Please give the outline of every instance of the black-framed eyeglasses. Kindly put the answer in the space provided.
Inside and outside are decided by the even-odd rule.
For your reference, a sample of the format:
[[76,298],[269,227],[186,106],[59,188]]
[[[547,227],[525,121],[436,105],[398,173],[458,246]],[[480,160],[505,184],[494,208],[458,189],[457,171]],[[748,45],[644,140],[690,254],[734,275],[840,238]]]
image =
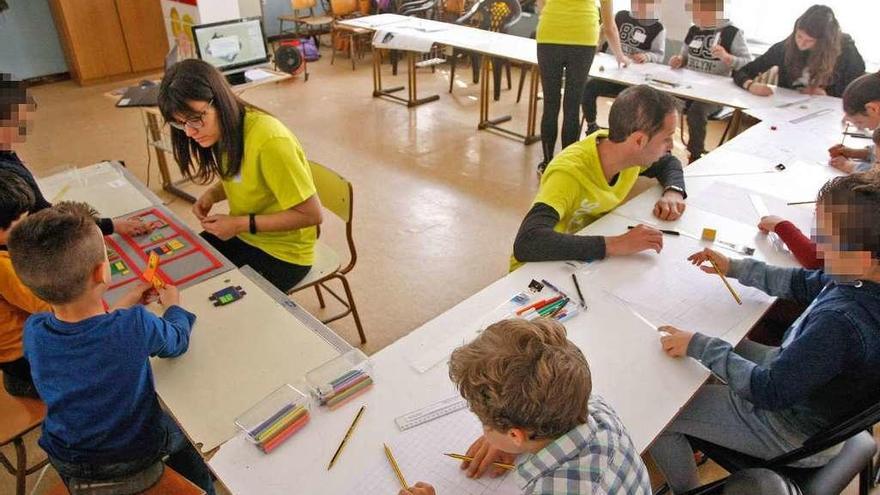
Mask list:
[[213,97],[207,104],[203,110],[194,117],[187,119],[182,123],[175,121],[167,122],[170,126],[181,131],[185,131],[186,127],[189,127],[196,130],[201,129],[204,125],[204,117],[213,103]]

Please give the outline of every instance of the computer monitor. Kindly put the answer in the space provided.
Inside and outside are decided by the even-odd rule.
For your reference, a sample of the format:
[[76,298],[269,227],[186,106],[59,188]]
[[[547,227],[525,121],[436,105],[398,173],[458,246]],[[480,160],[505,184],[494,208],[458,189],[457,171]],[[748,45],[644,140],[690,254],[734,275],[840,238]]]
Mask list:
[[[230,20],[196,26],[192,28],[198,58],[215,66],[229,78],[230,82],[237,83],[243,82],[243,71],[252,68],[267,65],[269,61],[269,57],[260,16],[241,19]],[[230,78],[229,75],[242,76],[239,78]],[[242,79],[237,81],[232,79]]]

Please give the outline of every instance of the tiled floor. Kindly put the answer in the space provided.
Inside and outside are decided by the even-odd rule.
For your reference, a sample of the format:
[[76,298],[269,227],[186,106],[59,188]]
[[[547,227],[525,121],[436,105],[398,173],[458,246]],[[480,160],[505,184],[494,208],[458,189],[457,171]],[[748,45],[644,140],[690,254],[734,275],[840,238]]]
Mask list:
[[[414,109],[371,97],[370,54],[352,71],[346,58],[331,66],[328,55],[310,66],[310,81],[296,80],[254,89],[244,94],[246,100],[276,115],[298,136],[308,156],[347,177],[354,185],[354,233],[359,262],[349,277],[369,341],[363,349],[372,354],[507,273],[508,257],[516,230],[536,191],[535,166],[540,157],[540,145],[529,146],[476,128],[479,111],[478,86],[469,83],[469,70],[460,70],[453,95],[448,94],[448,67],[442,66],[434,73],[424,69],[419,75],[419,94],[440,93],[441,100]],[[33,88],[39,106],[28,141],[19,148],[20,155],[38,176],[68,165],[84,166],[105,159],[124,160],[128,168],[158,191],[155,160],[148,160],[143,123],[138,110],[116,109],[104,93],[127,83],[80,87],[70,81]],[[502,102],[492,104],[492,116],[510,112],[515,118],[509,125],[524,130],[526,102],[514,103],[518,71],[514,69],[514,90],[502,92]],[[187,203],[160,192],[172,209],[197,228]],[[322,231],[331,244],[344,248],[342,226],[329,221]],[[331,324],[333,329],[354,344],[358,338],[350,317]],[[294,298],[320,317],[314,292],[299,294]],[[0,473],[0,494],[13,493],[12,477]],[[50,469],[36,493],[41,493],[58,476]],[[40,456],[33,433],[27,437],[31,456]],[[710,143],[721,133],[720,124],[710,124]],[[385,85],[395,84],[386,65]],[[609,103],[606,99],[599,107],[604,115]],[[31,490],[38,476],[32,475],[28,485]],[[684,156],[679,143],[675,154]],[[396,80],[405,83],[403,72]]]

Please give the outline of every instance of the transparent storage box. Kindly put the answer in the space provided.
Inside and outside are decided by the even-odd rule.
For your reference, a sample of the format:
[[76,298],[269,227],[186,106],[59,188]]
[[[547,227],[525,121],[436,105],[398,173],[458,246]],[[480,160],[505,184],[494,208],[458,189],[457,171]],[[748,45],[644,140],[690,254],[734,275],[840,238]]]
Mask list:
[[321,405],[333,410],[368,391],[372,388],[373,380],[372,376],[373,372],[372,365],[368,357],[357,349],[352,349],[347,352],[325,363],[306,374],[306,381],[316,399]]
[[235,419],[235,423],[246,435],[249,440],[265,453],[269,453],[308,424],[310,417],[310,397],[289,384],[285,384],[271,393],[245,412]]

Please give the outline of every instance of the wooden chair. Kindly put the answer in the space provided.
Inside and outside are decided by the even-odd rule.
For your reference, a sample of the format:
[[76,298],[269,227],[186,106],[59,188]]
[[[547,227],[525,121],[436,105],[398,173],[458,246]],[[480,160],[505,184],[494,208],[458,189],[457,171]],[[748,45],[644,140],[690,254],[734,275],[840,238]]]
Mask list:
[[[204,491],[168,466],[164,466],[161,476],[155,484],[145,491],[139,493],[143,495],[205,495]],[[50,488],[46,495],[69,495],[69,491],[67,487],[63,482],[59,482]],[[101,493],[107,493],[102,491]]]
[[[330,34],[332,29],[333,17],[329,15],[315,15],[314,10],[317,4],[317,0],[290,0],[293,13],[279,16],[279,33],[284,33],[283,27],[285,22],[289,22],[294,24],[294,35],[298,37],[302,36],[311,37],[315,40],[316,46],[320,46],[318,36],[322,34]],[[303,32],[300,34],[301,28]],[[304,12],[308,14],[303,15]]]
[[[349,283],[345,275],[353,269],[357,259],[357,255],[352,232],[353,200],[353,190],[350,182],[333,171],[315,162],[310,161],[310,166],[317,193],[322,205],[345,223],[347,241],[350,259],[348,265],[341,267],[340,257],[337,252],[319,239],[315,247],[315,262],[306,277],[289,292],[289,294],[314,286],[321,308],[326,307],[322,293],[322,287],[345,307],[344,311],[321,321],[326,324],[352,314],[361,342],[366,344],[366,338],[352,294]],[[333,279],[339,279],[345,292],[345,300],[329,287],[326,283]]]
[[26,476],[35,472],[47,464],[48,459],[43,460],[28,468],[27,455],[23,440],[24,436],[31,431],[40,426],[46,415],[46,405],[38,399],[22,398],[12,396],[7,393],[4,387],[0,386],[0,446],[13,444],[16,454],[15,465],[0,452],[0,462],[8,472],[16,477],[16,495],[24,495],[26,485]]
[[331,42],[332,46],[331,65],[334,63],[337,50],[340,45],[348,45],[346,46],[351,62],[352,70],[355,70],[355,58],[356,54],[362,56],[364,46],[368,45],[372,37],[372,31],[366,29],[343,25],[337,21],[360,16],[360,8],[358,0],[330,0],[330,6],[334,21],[331,28]]

